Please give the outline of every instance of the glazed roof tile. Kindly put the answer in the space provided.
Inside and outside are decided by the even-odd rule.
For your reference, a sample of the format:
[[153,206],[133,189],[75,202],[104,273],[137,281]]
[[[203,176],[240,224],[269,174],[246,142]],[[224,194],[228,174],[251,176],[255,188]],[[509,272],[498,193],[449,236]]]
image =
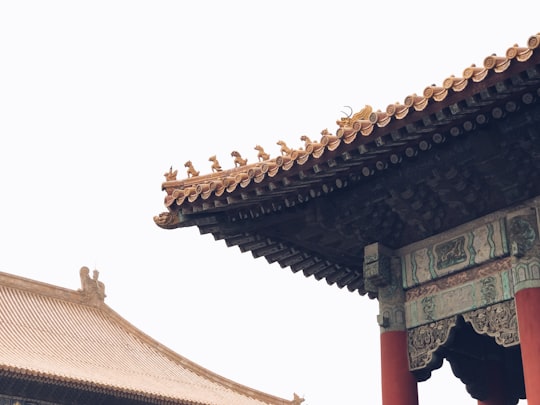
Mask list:
[[[471,65],[463,71],[462,77],[451,76],[443,80],[442,85],[431,85],[426,87],[421,95],[413,94],[405,97],[403,104],[397,103],[388,105],[385,111],[372,111],[370,105],[350,117],[346,117],[337,121],[338,126],[335,136],[327,131],[322,131],[320,140],[312,141],[303,135],[305,145],[295,149],[283,145],[281,157],[263,159],[259,153],[259,162],[229,169],[201,175],[197,171],[188,168],[188,179],[176,180],[177,172],[172,170],[165,174],[166,180],[161,187],[168,192],[165,198],[165,206],[171,210],[181,209],[186,213],[206,211],[234,203],[235,199],[226,197],[237,195],[249,186],[257,188],[275,186],[274,179],[287,178],[287,172],[293,169],[305,170],[310,169],[317,171],[314,167],[322,161],[333,159],[337,152],[346,153],[347,149],[374,141],[387,132],[381,129],[389,126],[416,112],[427,110],[432,106],[436,109],[442,109],[441,103],[451,104],[455,102],[452,95],[463,91],[474,84],[490,85],[489,79],[495,75],[503,73],[513,65],[528,61],[537,51],[540,44],[540,33],[529,37],[526,47],[521,47],[516,44],[508,48],[504,56],[491,55],[486,57],[482,66]],[[156,216],[157,225],[163,225]],[[191,162],[186,162],[185,166],[189,168]],[[257,197],[250,197],[252,202]]]
[[0,337],[0,374],[15,376],[21,379],[35,379],[83,388],[92,391],[104,391],[120,397],[136,399],[145,403],[240,405],[288,404],[292,402],[251,389],[215,374],[168,349],[140,331],[98,299],[90,299],[82,290],[74,291],[7,274],[0,272],[0,323],[2,330]]
[[402,103],[389,104],[385,110],[374,110],[368,105],[356,113],[339,119],[334,134],[327,130],[321,131],[321,138],[313,141],[306,136],[302,136],[303,145],[293,149],[281,142],[282,155],[272,158],[259,149],[259,162],[248,165],[238,160],[235,168],[223,170],[215,165],[213,173],[201,175],[186,162],[188,178],[177,180],[178,170],[169,169],[162,184],[167,211],[154,217],[155,224],[166,229],[194,226],[231,246],[292,270],[361,294],[375,294],[364,278],[364,247],[377,242],[395,250],[481,217],[540,195],[540,166],[538,159],[540,152],[540,33],[530,37],[524,47],[513,45],[502,56],[488,55],[481,66],[470,65],[460,77],[450,76],[440,83],[427,86],[422,93],[408,95]]

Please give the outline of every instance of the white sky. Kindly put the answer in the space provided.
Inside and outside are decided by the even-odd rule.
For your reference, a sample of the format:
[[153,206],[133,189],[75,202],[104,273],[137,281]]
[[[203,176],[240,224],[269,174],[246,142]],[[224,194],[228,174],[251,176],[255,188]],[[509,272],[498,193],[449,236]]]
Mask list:
[[[358,110],[366,104],[381,109],[453,74],[459,75],[472,63],[481,64],[490,53],[502,54],[516,42],[523,46],[539,29],[540,4],[473,1],[436,2],[282,1],[18,1],[0,1],[0,236],[0,270],[73,289],[79,288],[78,269],[84,265],[99,269],[108,294],[107,303],[129,321],[164,344],[205,367],[246,385],[290,399],[294,391],[306,397],[306,405],[380,403],[379,337],[376,302],[257,259],[193,229],[163,230],[154,225],[152,217],[163,210],[162,176],[171,165],[184,175],[184,162],[190,159],[202,173],[210,172],[209,156],[216,154],[223,168],[233,167],[230,151],[237,150],[251,161],[256,161],[256,143],[275,156],[279,139],[298,147],[303,133],[316,138],[324,127],[334,131],[346,104]],[[477,404],[445,366],[419,388],[421,404]]]

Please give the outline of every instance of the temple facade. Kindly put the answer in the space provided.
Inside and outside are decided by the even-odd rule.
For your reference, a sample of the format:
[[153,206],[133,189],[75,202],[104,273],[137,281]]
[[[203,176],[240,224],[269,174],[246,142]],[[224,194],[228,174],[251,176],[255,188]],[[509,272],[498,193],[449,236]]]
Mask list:
[[378,301],[383,405],[418,405],[417,383],[426,380],[445,358],[472,397],[482,405],[508,405],[526,398],[530,405],[540,405],[540,318],[536,314],[540,301],[540,33],[529,37],[525,45],[510,46],[502,56],[487,55],[482,66],[471,65],[459,76],[450,77],[379,111],[368,105],[337,120],[335,132],[324,128],[315,140],[304,134],[295,148],[278,139],[280,156],[270,157],[261,145],[255,145],[258,163],[248,165],[237,150],[232,153],[234,167],[225,170],[214,155],[207,174],[203,174],[188,160],[186,177],[177,180],[178,170],[169,169],[162,186],[166,211],[154,217],[155,223],[166,230],[194,226],[229,245],[281,266]]
[[231,405],[300,405],[304,400],[295,394],[293,400],[287,400],[252,389],[218,375],[170,350],[136,328],[105,304],[105,286],[99,279],[99,274],[95,269],[91,277],[88,267],[80,269],[81,285],[80,290],[71,290],[0,272],[0,323],[2,330],[0,337],[0,405],[154,405]]

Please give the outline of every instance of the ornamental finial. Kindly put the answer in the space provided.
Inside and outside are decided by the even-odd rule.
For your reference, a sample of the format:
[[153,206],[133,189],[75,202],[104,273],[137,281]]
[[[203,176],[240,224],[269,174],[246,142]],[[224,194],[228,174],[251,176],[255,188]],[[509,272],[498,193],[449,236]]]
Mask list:
[[221,172],[222,170],[222,168],[217,159],[216,155],[214,155],[209,158],[210,163],[211,161],[212,163],[212,167],[211,165],[212,172]]
[[247,163],[247,159],[242,158],[239,152],[237,151],[232,151],[231,154],[232,157],[234,157],[234,161],[235,167],[241,166],[245,166]]
[[341,118],[336,122],[340,128],[346,126],[350,126],[353,122],[361,120],[368,120],[369,117],[373,110],[371,106],[367,105],[358,112],[352,115],[352,108],[346,105],[350,110],[349,115],[342,111],[346,116]]
[[103,302],[105,297],[105,287],[104,283],[98,280],[99,276],[99,270],[94,270],[92,279],[89,275],[90,271],[88,267],[84,266],[80,269],[81,289],[78,291],[81,291],[85,299],[88,303],[93,305],[98,304]]
[[166,181],[175,181],[177,178],[177,170],[172,171],[172,166],[171,166],[168,172],[164,174],[164,176],[166,179]]
[[269,160],[270,159],[270,155],[264,151],[263,147],[259,146],[261,145],[256,145],[254,149],[258,151],[258,155],[257,155],[259,163],[261,161]]
[[302,397],[301,397],[295,393],[293,393],[293,397],[292,404],[295,405],[299,405],[305,401],[306,400]]
[[191,161],[188,161],[183,165],[188,168],[187,173],[188,178],[190,177],[194,177],[199,176],[199,171],[195,170],[195,169]]

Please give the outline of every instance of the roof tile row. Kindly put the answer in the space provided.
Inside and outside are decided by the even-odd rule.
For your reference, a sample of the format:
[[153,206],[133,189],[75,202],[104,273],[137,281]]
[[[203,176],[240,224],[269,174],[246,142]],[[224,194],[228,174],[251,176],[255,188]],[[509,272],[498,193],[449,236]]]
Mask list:
[[[406,97],[403,104],[397,103],[389,105],[385,111],[373,111],[369,105],[350,117],[346,117],[337,121],[338,126],[335,136],[326,130],[322,130],[320,141],[311,141],[306,135],[301,138],[305,143],[303,148],[292,149],[279,140],[282,155],[271,159],[260,149],[259,157],[263,155],[266,159],[250,165],[243,165],[227,170],[219,170],[215,173],[200,176],[191,166],[188,172],[188,178],[180,181],[176,180],[176,172],[171,170],[165,174],[166,180],[161,187],[166,190],[165,205],[169,209],[189,203],[193,203],[199,199],[206,200],[234,192],[238,187],[244,188],[253,183],[261,183],[267,178],[275,177],[281,172],[288,171],[295,165],[303,166],[311,159],[321,158],[327,152],[333,152],[343,144],[348,145],[355,141],[358,136],[376,138],[375,129],[389,126],[393,120],[402,120],[413,111],[424,111],[430,104],[445,101],[450,94],[463,91],[471,82],[476,83],[482,82],[490,75],[504,72],[514,63],[524,62],[530,59],[540,44],[540,33],[529,37],[526,48],[515,45],[509,48],[504,56],[491,55],[486,57],[482,67],[472,65],[463,71],[462,77],[451,76],[445,79],[441,86],[433,85],[426,87],[421,95],[413,94]],[[155,220],[159,225],[159,218]]]
[[242,405],[269,404],[284,405],[292,402],[253,390],[217,375],[173,352],[152,339],[127,322],[102,302],[93,304],[84,303],[81,291],[70,291],[14,276],[0,272],[0,372],[45,379],[60,384],[71,384],[100,392],[106,390],[122,397],[148,398],[150,403],[162,402],[182,404],[237,404]]

